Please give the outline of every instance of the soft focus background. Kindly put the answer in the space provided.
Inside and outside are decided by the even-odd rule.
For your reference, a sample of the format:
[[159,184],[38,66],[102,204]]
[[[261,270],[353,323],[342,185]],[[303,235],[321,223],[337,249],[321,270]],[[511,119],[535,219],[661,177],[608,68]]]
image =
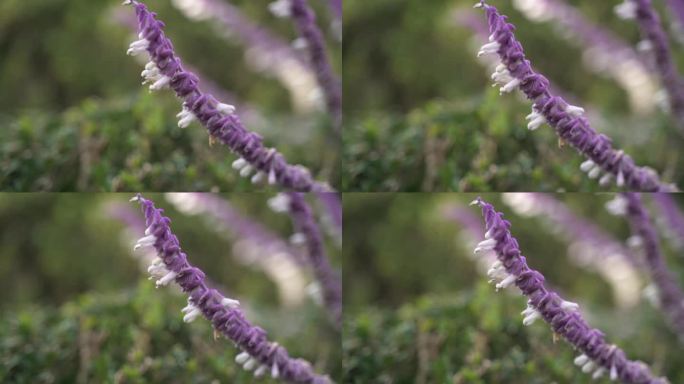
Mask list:
[[[491,262],[483,262],[487,254],[472,254],[476,244],[484,238],[484,227],[479,208],[467,206],[477,195],[468,194],[356,194],[345,196],[344,294],[346,319],[343,334],[344,371],[349,383],[597,383],[572,364],[576,354],[565,341],[555,340],[551,330],[542,320],[524,328],[520,312],[526,307],[526,299],[511,288],[496,293],[485,273]],[[512,233],[518,240],[529,265],[543,273],[547,282],[566,300],[577,302],[589,323],[605,332],[608,341],[622,347],[631,358],[648,362],[653,369],[668,376],[672,383],[683,382],[681,344],[669,329],[661,312],[647,300],[649,279],[642,271],[631,266],[615,249],[630,249],[639,259],[641,252],[625,245],[631,233],[624,218],[610,215],[604,207],[612,195],[565,194],[545,196],[561,202],[574,215],[598,226],[616,246],[610,251],[600,250],[580,241],[566,239],[568,231],[546,220],[549,214],[536,211],[542,205],[525,194],[485,194],[481,197],[491,203],[512,223]],[[684,278],[681,244],[664,235],[671,232],[660,229],[661,241],[669,268],[683,284]],[[657,223],[662,224],[662,216],[650,198],[644,198]],[[676,201],[682,208],[684,200],[677,195]]]
[[[0,129],[0,184],[4,190],[112,191],[253,190],[253,186],[229,167],[236,157],[220,144],[209,145],[207,131],[196,122],[184,130],[177,127],[176,115],[182,107],[171,92],[150,93],[141,83],[140,75],[145,63],[125,54],[129,44],[136,39],[134,10],[117,0],[3,0],[0,4]],[[339,142],[332,133],[331,122],[324,111],[311,73],[269,50],[259,49],[257,43],[246,43],[243,37],[256,35],[225,27],[210,16],[214,13],[197,7],[206,0],[151,0],[145,2],[167,25],[166,32],[186,66],[200,73],[202,88],[237,106],[239,115],[247,128],[262,133],[265,145],[277,147],[291,163],[307,166],[317,179],[339,185]],[[296,56],[304,54],[289,46],[298,35],[291,20],[277,18],[268,11],[269,1],[210,0],[221,5],[234,5],[238,19],[262,27]],[[339,73],[341,69],[341,47],[339,29],[326,1],[312,0],[311,4],[317,11],[319,25],[326,35],[332,64]]]
[[[472,8],[474,0],[345,0],[344,77],[345,113],[343,186],[345,190],[382,191],[579,191],[600,190],[599,185],[578,170],[582,159],[571,147],[560,147],[555,133],[546,125],[534,132],[527,131],[525,116],[530,113],[531,104],[516,93],[500,96],[497,88],[492,88],[490,61],[476,58],[479,47],[487,41],[488,32],[483,11]],[[517,28],[516,33],[535,69],[549,78],[556,91],[573,104],[583,106],[593,127],[613,139],[615,145],[630,154],[639,164],[656,168],[664,180],[683,185],[684,173],[679,149],[684,142],[665,113],[658,106],[658,84],[649,68],[650,56],[636,48],[639,41],[638,26],[632,21],[619,19],[612,10],[620,1],[538,0],[491,1]],[[564,27],[569,18],[540,6],[544,3],[571,5],[583,20],[614,36],[611,51],[586,42],[575,29]],[[671,45],[678,61],[684,60],[681,27],[660,1],[653,1],[660,13],[664,27],[670,32]],[[596,35],[591,28],[581,28],[593,40]]]
[[[155,289],[140,258],[150,257],[144,250],[133,251],[133,245],[144,229],[130,231],[136,221],[144,219],[137,203],[128,203],[131,194],[0,194],[0,377],[2,383],[142,383],[159,382],[182,383],[252,383],[255,377],[234,363],[236,351],[231,342],[222,338],[215,340],[210,323],[201,317],[190,324],[183,323],[181,310],[188,302],[173,286]],[[191,263],[202,269],[225,295],[239,300],[250,321],[266,330],[270,339],[286,347],[291,355],[308,359],[318,372],[326,372],[339,381],[341,369],[340,341],[323,308],[317,305],[307,291],[311,278],[310,269],[302,266],[277,279],[273,270],[286,274],[286,265],[279,256],[256,246],[257,251],[240,237],[229,237],[230,227],[220,225],[206,214],[188,214],[188,197],[148,194],[173,221],[172,227]],[[293,230],[288,216],[274,213],[267,207],[267,195],[231,194],[222,196],[239,214],[257,221],[286,241]],[[339,249],[329,241],[328,253],[334,266],[339,266]],[[281,261],[269,268],[260,262],[270,259],[270,263]]]

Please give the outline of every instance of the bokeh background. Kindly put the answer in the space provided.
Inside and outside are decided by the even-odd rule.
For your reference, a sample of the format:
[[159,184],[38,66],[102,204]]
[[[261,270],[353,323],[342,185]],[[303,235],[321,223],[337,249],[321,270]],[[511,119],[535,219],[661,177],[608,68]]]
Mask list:
[[[189,324],[183,323],[181,310],[187,303],[184,295],[172,285],[157,290],[149,279],[142,258],[150,256],[143,250],[133,251],[133,245],[145,229],[131,230],[144,218],[137,204],[128,202],[131,194],[6,194],[0,196],[0,383],[145,383],[158,382],[181,383],[252,383],[255,377],[234,363],[236,351],[231,342],[221,338],[215,340],[210,323],[201,317]],[[172,220],[172,226],[191,262],[200,268],[225,295],[239,300],[250,321],[266,330],[270,339],[286,347],[292,356],[305,358],[314,364],[316,371],[329,374],[339,382],[341,372],[340,336],[328,320],[325,310],[317,304],[307,290],[312,280],[310,268],[286,262],[289,258],[269,249],[267,242],[251,243],[243,236],[229,236],[235,228],[193,209],[188,196],[147,194]],[[217,196],[242,216],[258,222],[286,243],[293,230],[288,215],[272,213],[267,204],[268,195],[238,194]],[[339,249],[329,237],[327,250],[333,266],[340,266]],[[316,199],[310,199],[317,213],[322,214]]]
[[[344,76],[345,114],[343,187],[347,190],[378,191],[593,191],[601,188],[577,169],[583,159],[570,147],[560,145],[554,132],[547,125],[534,132],[525,129],[531,104],[516,93],[500,96],[497,88],[492,88],[490,61],[476,58],[479,47],[486,42],[488,33],[483,12],[473,8],[473,0],[345,0]],[[621,1],[537,0],[493,1],[489,3],[495,6],[517,27],[516,33],[535,69],[548,77],[557,92],[573,104],[583,106],[593,127],[612,138],[615,145],[631,155],[637,163],[656,169],[665,180],[682,185],[684,175],[679,149],[683,143],[682,137],[657,103],[659,86],[650,68],[650,56],[637,48],[640,39],[637,25],[632,20],[620,20],[612,10]],[[569,19],[543,7],[543,3],[569,5],[590,25],[610,34],[618,48],[611,51],[591,45],[561,21]],[[669,32],[676,62],[683,64],[682,28],[663,2],[655,1],[665,29]],[[592,28],[582,28],[583,33],[595,37]]]
[[[484,238],[484,226],[479,208],[467,206],[478,195],[468,194],[357,194],[345,196],[345,245],[343,250],[345,317],[343,344],[345,383],[578,383],[609,382],[608,378],[596,381],[573,365],[576,352],[564,341],[556,338],[543,320],[524,328],[520,312],[526,307],[526,299],[514,289],[496,292],[485,273],[491,262],[484,262],[486,255],[473,253],[476,244]],[[611,215],[604,206],[613,196],[609,194],[549,194],[543,197],[560,203],[576,217],[595,225],[615,246],[601,249],[585,235],[572,239],[566,236],[571,232],[549,221],[550,214],[539,210],[541,204],[523,194],[482,194],[483,198],[505,214],[530,266],[544,274],[548,286],[552,286],[564,299],[579,303],[582,313],[591,325],[606,333],[606,340],[623,348],[629,357],[647,362],[655,371],[667,376],[673,384],[684,380],[682,345],[668,326],[662,314],[649,300],[650,280],[643,270],[632,266],[620,252],[627,250],[640,261],[640,250],[626,245],[631,234],[625,219]],[[643,198],[657,224],[667,265],[682,285],[684,281],[681,240],[665,229],[658,206],[648,197]],[[674,203],[684,207],[684,198],[676,195]]]
[[[151,93],[139,83],[144,64],[125,54],[129,44],[136,39],[134,11],[119,1],[95,0],[7,0],[0,4],[0,116],[0,183],[2,190],[39,191],[163,191],[254,190],[253,186],[229,167],[236,157],[221,144],[209,145],[207,131],[196,122],[186,129],[178,129],[176,117],[181,105],[171,92]],[[277,147],[291,163],[306,165],[317,179],[339,186],[339,139],[332,133],[331,122],[318,99],[313,75],[295,61],[277,55],[275,50],[260,50],[255,43],[246,43],[238,28],[228,28],[211,17],[216,13],[197,6],[206,2],[197,0],[150,0],[145,3],[167,24],[166,30],[184,64],[200,74],[202,88],[237,106],[239,115],[246,127],[261,134],[266,145]],[[233,17],[261,28],[291,52],[291,57],[303,57],[304,53],[290,46],[298,36],[291,19],[278,19],[268,11],[269,1],[211,0],[220,5],[231,6]],[[319,25],[325,34],[331,61],[337,72],[341,72],[341,46],[338,26],[326,2],[315,0],[310,2],[317,12]]]

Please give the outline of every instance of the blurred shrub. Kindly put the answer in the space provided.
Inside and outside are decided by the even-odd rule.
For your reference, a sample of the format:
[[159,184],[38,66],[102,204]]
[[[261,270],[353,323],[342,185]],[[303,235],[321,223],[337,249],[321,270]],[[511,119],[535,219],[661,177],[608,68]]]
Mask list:
[[[42,307],[26,307],[11,316],[0,317],[0,381],[16,383],[84,383],[88,382],[133,383],[167,382],[172,383],[251,383],[255,381],[253,373],[242,370],[234,361],[236,351],[231,342],[221,338],[215,339],[209,322],[202,318],[190,324],[183,323],[180,310],[186,303],[182,296],[155,289],[150,281],[142,280],[138,287],[122,293],[93,293],[85,295],[57,309]],[[319,307],[311,305],[294,314],[262,307],[257,311],[250,311],[251,320],[269,330],[269,337],[285,346],[292,355],[305,358],[315,364],[317,370],[339,377],[341,361],[337,337],[332,331],[320,327]],[[265,379],[266,384],[276,380]]]
[[[0,131],[0,184],[4,190],[25,191],[45,190],[58,191],[167,191],[252,190],[254,186],[230,167],[236,156],[220,143],[210,143],[205,129],[196,123],[185,129],[177,128],[175,116],[179,109],[177,101],[170,95],[151,94],[142,89],[137,96],[113,101],[89,99],[58,116],[39,112],[19,118]],[[336,180],[338,165],[333,161],[336,156],[325,136],[325,125],[322,121],[315,126],[296,120],[282,120],[281,125],[300,124],[300,136],[277,130],[269,131],[265,138],[265,143],[278,148],[291,163],[301,163],[309,166],[313,174],[328,180]],[[300,140],[308,132],[307,140]]]
[[[343,150],[343,190],[372,191],[590,191],[605,189],[578,169],[584,159],[575,150],[559,140],[551,128],[545,125],[533,132],[527,130],[525,117],[529,112],[529,106],[510,98],[501,98],[496,90],[491,90],[483,97],[461,102],[433,101],[403,116],[376,114],[359,121],[354,120],[345,132]],[[627,126],[603,127],[602,131],[613,137],[617,145],[628,153],[641,165],[647,165],[659,170],[664,179],[680,185],[684,183],[684,171],[674,168],[679,160],[678,149],[683,140],[672,136],[665,120],[648,121],[624,121]],[[629,134],[630,129],[643,129],[639,134]],[[656,152],[647,148],[660,148]]]
[[[526,305],[523,297],[493,293],[493,287],[481,281],[475,289],[460,294],[456,297],[428,296],[403,306],[398,311],[375,309],[366,309],[348,316],[344,329],[343,351],[345,383],[443,383],[466,384],[502,383],[519,384],[568,383],[595,383],[591,376],[583,373],[572,363],[576,355],[567,343],[556,339],[549,327],[539,322],[529,327],[522,326],[520,311]],[[609,340],[624,349],[630,358],[646,361],[658,372],[667,376],[672,383],[684,381],[684,372],[680,368],[681,363],[680,344],[664,330],[657,313],[650,311],[634,311],[627,314],[603,312],[600,308],[589,308],[592,325],[605,329]],[[606,377],[598,382],[610,382]],[[588,308],[583,309],[585,316]]]

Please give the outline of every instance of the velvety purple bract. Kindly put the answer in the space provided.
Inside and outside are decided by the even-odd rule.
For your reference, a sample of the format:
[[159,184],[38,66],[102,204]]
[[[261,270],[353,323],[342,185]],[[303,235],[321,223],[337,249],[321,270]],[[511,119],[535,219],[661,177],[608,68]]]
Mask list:
[[483,0],[476,6],[484,8],[491,33],[489,48],[495,50],[511,80],[505,87],[520,88],[527,98],[533,101],[533,110],[555,129],[557,135],[591,161],[603,171],[611,175],[617,182],[618,186],[624,185],[630,189],[640,191],[663,191],[672,190],[671,186],[661,183],[656,173],[651,169],[637,166],[631,158],[623,152],[613,148],[611,139],[593,129],[585,117],[569,111],[569,105],[560,97],[553,95],[549,89],[549,81],[543,76],[533,70],[530,62],[526,59],[521,43],[516,40],[514,33],[515,27],[506,21],[506,16],[500,15],[496,8],[487,4]]
[[541,273],[528,266],[516,239],[510,234],[511,223],[504,219],[502,213],[496,211],[492,205],[478,198],[474,203],[481,207],[485,223],[486,234],[484,243],[496,252],[500,268],[504,269],[507,276],[505,280],[518,287],[523,294],[529,298],[527,313],[540,317],[551,326],[555,333],[560,335],[583,354],[575,360],[578,365],[592,364],[587,371],[591,371],[594,367],[598,367],[595,373],[601,370],[599,375],[606,373],[613,379],[619,379],[625,383],[654,384],[665,384],[668,380],[655,377],[644,363],[627,359],[623,351],[618,346],[607,344],[603,333],[597,329],[591,328],[581,315],[576,304],[564,301],[559,295],[546,287],[544,283],[545,279]]
[[269,182],[290,190],[305,191],[328,191],[330,187],[315,182],[306,168],[298,165],[289,165],[281,154],[272,148],[266,148],[263,144],[261,136],[246,129],[235,114],[219,110],[220,103],[212,95],[202,92],[199,87],[199,78],[194,74],[184,69],[174,51],[172,43],[163,33],[164,23],[156,19],[156,14],[149,11],[144,4],[136,1],[129,1],[135,7],[138,23],[140,42],[146,44],[145,48],[155,66],[152,70],[158,71],[161,78],[151,86],[158,89],[167,85],[172,88],[178,97],[184,100],[184,110],[194,118],[198,119],[211,135],[227,146],[248,163],[250,168],[262,173]]
[[178,240],[169,227],[171,220],[163,215],[163,210],[155,207],[153,202],[138,195],[135,199],[140,203],[144,213],[147,227],[146,238],[153,236],[153,245],[168,274],[162,279],[172,278],[190,298],[189,303],[200,310],[202,315],[213,324],[214,329],[226,337],[258,364],[257,370],[266,367],[262,372],[268,372],[274,377],[296,383],[331,384],[330,379],[326,376],[316,375],[309,363],[301,359],[294,359],[289,356],[285,348],[267,340],[266,331],[251,324],[246,318],[239,306],[228,300],[218,291],[207,286],[204,272],[188,263],[186,254],[182,251]]

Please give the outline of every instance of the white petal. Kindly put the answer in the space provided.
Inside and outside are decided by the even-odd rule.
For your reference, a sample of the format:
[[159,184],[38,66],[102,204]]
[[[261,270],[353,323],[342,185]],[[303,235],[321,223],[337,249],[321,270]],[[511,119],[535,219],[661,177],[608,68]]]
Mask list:
[[585,160],[580,166],[580,170],[584,172],[587,172],[594,168],[596,164],[591,160]]
[[265,374],[268,369],[269,368],[265,365],[261,365],[260,367],[256,369],[254,373],[255,377],[261,377]]
[[586,373],[590,373],[596,366],[596,364],[592,361],[588,361],[582,368],[582,372]]
[[477,245],[477,246],[474,251],[474,253],[480,253],[478,252],[493,250],[498,242],[494,239],[487,239],[482,241]]
[[235,361],[237,363],[241,365],[245,363],[250,357],[250,355],[246,352],[242,352],[236,356]]
[[222,305],[228,308],[235,308],[239,306],[240,304],[241,303],[237,300],[232,299],[228,298],[223,298],[221,301],[221,305]]
[[613,174],[607,173],[600,178],[599,183],[601,186],[605,186],[609,185],[612,180],[613,176],[611,175]]
[[157,287],[161,286],[165,286],[174,279],[177,275],[177,273],[172,271],[171,271],[155,283]]
[[302,233],[293,233],[295,234],[291,235],[289,240],[291,244],[296,245],[301,245],[305,244],[306,240],[306,236]]
[[150,90],[157,91],[155,90],[160,90],[165,88],[168,87],[169,83],[170,83],[171,79],[170,77],[164,75],[159,79],[154,82],[150,87]]
[[614,7],[614,11],[619,18],[626,19],[634,19],[636,16],[637,4],[630,0],[625,0],[624,2]]
[[192,112],[188,111],[179,119],[178,126],[181,128],[185,128],[190,124],[197,119],[195,115]]
[[581,354],[581,355],[575,358],[574,360],[574,364],[579,366],[583,366],[585,364],[589,361],[589,359],[585,354]]
[[291,4],[290,0],[278,0],[269,4],[268,8],[272,14],[273,14],[277,17],[283,18],[291,16]]
[[500,45],[497,41],[493,41],[482,46],[477,55],[479,57],[488,54],[497,53],[500,47]]
[[259,184],[265,180],[266,176],[265,172],[259,171],[254,175],[252,176],[251,181],[252,184]]
[[227,115],[233,114],[236,110],[235,106],[228,104],[223,103],[219,103],[216,108],[218,111]]
[[593,379],[598,379],[604,374],[605,370],[605,368],[601,367],[600,368],[596,370],[592,376]]
[[242,168],[239,173],[241,177],[248,177],[251,173],[253,169],[253,167],[249,164],[248,164]]
[[278,365],[274,363],[271,369],[271,376],[275,379],[277,379],[279,376],[279,370]]
[[576,303],[568,301],[563,300],[560,305],[562,309],[568,310],[575,311],[579,309],[579,305]]
[[275,172],[273,168],[271,168],[269,172],[268,179],[268,184],[270,185],[274,185],[276,182],[276,176]]
[[290,200],[288,195],[283,193],[279,193],[274,197],[268,200],[268,204],[271,209],[276,212],[280,213],[284,213],[289,211]]
[[243,367],[245,370],[250,371],[255,368],[258,363],[257,360],[251,357],[244,363]]
[[618,376],[617,370],[615,365],[613,365],[611,366],[610,375],[610,380],[615,380],[619,377]]
[[536,117],[533,120],[528,123],[527,128],[532,131],[537,129],[547,121],[543,115],[540,115]]
[[597,167],[593,167],[588,173],[588,177],[591,179],[595,179],[599,176],[601,172],[601,168]]
[[523,324],[524,326],[528,326],[534,323],[537,319],[541,318],[541,314],[538,311],[534,310],[534,311],[526,316],[523,320]]
[[618,195],[615,198],[607,202],[605,206],[608,212],[614,215],[619,216],[625,215],[627,211],[627,202],[622,196]]
[[232,168],[236,170],[239,170],[246,166],[248,164],[246,160],[242,158],[239,158],[232,163]]
[[497,291],[499,289],[506,288],[515,282],[517,276],[513,275],[509,275],[509,276],[504,279],[504,280],[497,284],[496,283],[496,287]]
[[515,78],[506,84],[504,87],[500,88],[500,94],[512,92],[516,87],[517,88],[521,81],[519,79]]
[[586,111],[582,108],[577,106],[568,105],[566,109],[566,112],[576,117],[578,117],[582,115]]
[[201,315],[201,312],[199,308],[195,307],[183,317],[183,321],[187,323],[189,323],[193,321],[200,315]]
[[618,187],[620,187],[624,186],[625,182],[624,175],[621,170],[620,172],[619,170],[617,178],[617,182],[616,183]]

